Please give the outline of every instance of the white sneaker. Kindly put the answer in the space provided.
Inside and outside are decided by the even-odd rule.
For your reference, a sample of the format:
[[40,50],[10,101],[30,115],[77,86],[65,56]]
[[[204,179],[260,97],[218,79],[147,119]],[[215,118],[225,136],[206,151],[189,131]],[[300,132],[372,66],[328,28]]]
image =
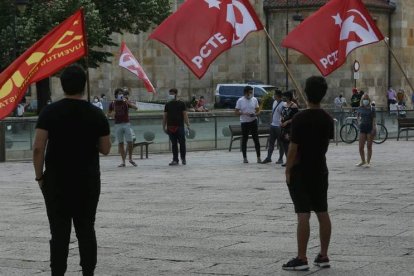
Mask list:
[[357,167],[360,167],[366,164],[366,162],[361,161],[361,162],[356,164]]
[[370,163],[367,163],[363,166],[366,168],[370,168],[371,167]]

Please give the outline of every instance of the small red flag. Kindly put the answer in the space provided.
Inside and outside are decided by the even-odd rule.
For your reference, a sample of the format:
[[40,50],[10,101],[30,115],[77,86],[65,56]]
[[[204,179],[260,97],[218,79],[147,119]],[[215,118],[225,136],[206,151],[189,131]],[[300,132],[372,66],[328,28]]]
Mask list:
[[331,0],[292,31],[288,35],[282,42],[282,46],[294,49],[306,55],[316,65],[323,76],[326,76],[341,66],[350,52],[359,47],[378,42],[384,39],[382,34],[371,17],[361,0]]
[[137,60],[126,45],[125,42],[122,42],[121,47],[121,52],[119,62],[119,66],[120,66],[126,69],[135,75],[140,79],[144,81],[144,84],[148,92],[152,92],[156,93],[154,86],[152,84],[143,69],[139,62]]
[[189,68],[200,79],[205,73],[210,65],[221,53],[242,42],[249,33],[255,31],[262,30],[263,26],[253,8],[248,0],[186,0],[177,11],[169,17],[150,35],[150,39],[156,39],[169,47]]
[[87,51],[87,45],[84,27],[84,21],[83,8],[78,11],[52,30],[27,50],[10,65],[0,74],[0,119],[4,118],[14,110],[23,97],[29,85],[48,77],[67,65],[86,55]]

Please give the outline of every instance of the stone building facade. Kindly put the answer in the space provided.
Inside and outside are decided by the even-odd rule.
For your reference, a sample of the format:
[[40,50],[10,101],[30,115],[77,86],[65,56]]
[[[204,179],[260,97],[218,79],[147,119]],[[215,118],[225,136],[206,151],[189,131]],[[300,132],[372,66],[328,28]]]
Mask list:
[[[234,47],[217,58],[202,79],[197,79],[181,61],[167,47],[155,40],[148,40],[150,32],[137,35],[114,35],[114,41],[120,43],[123,39],[143,66],[147,74],[157,89],[158,94],[147,93],[141,81],[137,80],[135,76],[118,66],[119,48],[114,47],[106,49],[114,54],[111,64],[103,64],[97,69],[91,69],[91,95],[99,95],[103,93],[111,97],[114,88],[126,86],[130,88],[133,100],[162,100],[166,98],[167,92],[172,87],[178,88],[182,98],[187,99],[194,95],[203,95],[210,101],[214,101],[214,91],[217,83],[238,83],[250,80],[257,80],[283,88],[293,88],[291,80],[286,81],[286,73],[279,59],[273,51],[264,31],[251,33],[243,43]],[[385,104],[385,92],[390,84],[395,88],[404,88],[411,97],[411,90],[384,43],[378,43],[357,49],[348,56],[347,63],[327,77],[330,89],[326,102],[330,104],[339,93],[349,99],[354,85],[368,92],[380,106]],[[282,48],[280,44],[285,35],[301,22],[295,21],[299,13],[304,18],[312,14],[328,0],[250,0],[273,40],[285,58],[287,53],[288,65],[298,83],[303,87],[304,81],[308,76],[321,74],[312,63],[300,53]],[[411,82],[413,82],[414,46],[414,0],[363,0],[383,34],[390,38],[390,44]],[[357,81],[353,79],[352,65],[355,59],[361,63],[360,77]],[[179,6],[183,1],[174,0],[173,7]],[[52,86],[59,87],[55,80]]]

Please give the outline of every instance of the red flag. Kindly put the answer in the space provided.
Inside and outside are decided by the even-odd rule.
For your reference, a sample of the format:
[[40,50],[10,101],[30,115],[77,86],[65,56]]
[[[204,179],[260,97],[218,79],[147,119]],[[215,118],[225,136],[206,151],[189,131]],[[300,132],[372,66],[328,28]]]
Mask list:
[[361,0],[331,0],[324,6],[315,13],[309,17],[290,33],[282,42],[282,46],[294,49],[302,53],[312,60],[324,76],[328,75],[342,65],[350,52],[359,47],[370,44],[375,43],[384,39],[382,34],[377,27]]
[[27,50],[0,74],[0,119],[2,119],[13,111],[23,97],[29,85],[33,83],[41,80],[53,74],[65,66],[79,59],[87,53],[87,46],[84,27],[84,21],[83,10],[81,9],[52,30],[40,40]]
[[138,62],[124,42],[122,42],[121,47],[121,52],[119,62],[119,66],[120,66],[126,69],[135,75],[140,79],[144,81],[144,84],[148,92],[152,92],[156,93],[154,86],[152,84],[143,69],[139,62]]
[[264,29],[249,0],[187,0],[181,5],[180,9],[165,20],[150,36],[151,39],[155,39],[165,44],[183,61],[199,79],[203,76],[211,63],[223,52],[235,45],[240,44],[250,32]]

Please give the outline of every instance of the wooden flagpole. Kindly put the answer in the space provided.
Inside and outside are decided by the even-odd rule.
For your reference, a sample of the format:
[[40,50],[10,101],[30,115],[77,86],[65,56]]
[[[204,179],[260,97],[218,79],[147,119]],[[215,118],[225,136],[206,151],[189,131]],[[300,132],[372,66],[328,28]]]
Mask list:
[[414,89],[411,83],[408,78],[408,77],[402,67],[399,61],[395,55],[394,51],[393,51],[388,42],[388,38],[386,38],[383,40],[397,64],[399,68],[403,74],[406,80],[410,87],[412,92],[414,92]]
[[87,101],[89,102],[91,101],[90,96],[90,85],[89,66],[89,52],[87,35],[85,11],[83,6],[79,9],[81,9],[82,13],[83,24],[82,25],[84,37],[84,41],[86,52],[85,58],[86,72],[87,91]]
[[282,63],[289,76],[293,83],[297,91],[298,91],[304,102],[306,105],[306,99],[303,94],[303,93],[293,76],[285,61],[280,52],[276,46],[274,42],[270,36],[265,27],[264,30],[266,34],[267,37],[271,43],[272,47],[278,56]]

